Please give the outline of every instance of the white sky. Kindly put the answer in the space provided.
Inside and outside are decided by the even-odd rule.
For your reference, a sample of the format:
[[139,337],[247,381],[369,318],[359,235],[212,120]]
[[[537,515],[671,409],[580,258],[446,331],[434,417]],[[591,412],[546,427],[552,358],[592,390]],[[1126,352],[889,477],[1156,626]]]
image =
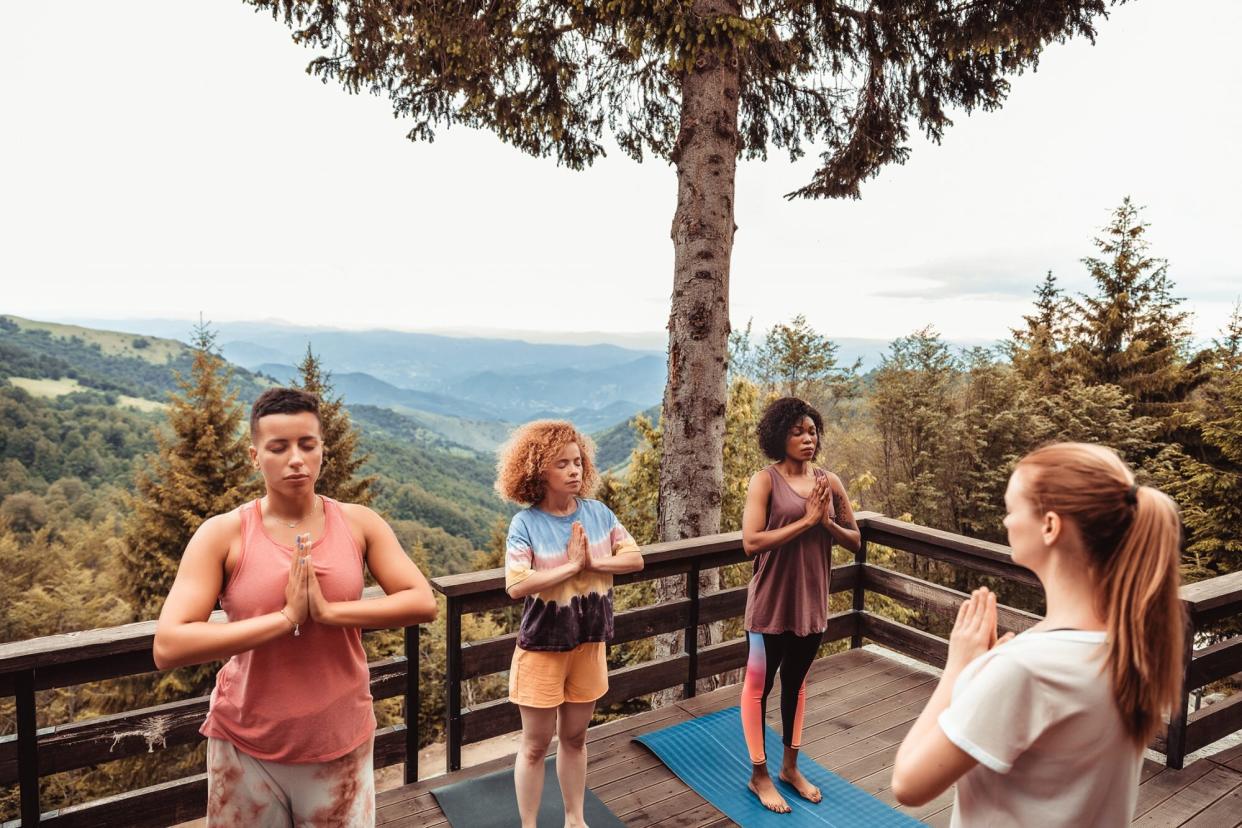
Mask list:
[[[112,2],[9,3],[0,75],[0,311],[38,318],[205,317],[218,321],[268,318],[349,327],[659,331],[667,322],[675,176],[663,161],[636,165],[617,151],[582,174],[521,154],[489,134],[453,128],[431,144],[410,144],[385,99],[348,94],[303,73],[314,53],[292,44],[288,28],[234,0],[131,0]],[[787,202],[780,196],[808,181],[817,153],[792,166],[781,153],[739,168],[731,302],[734,323],[764,327],[801,312],[830,337],[895,337],[930,323],[952,338],[1002,338],[1027,310],[1033,287],[1049,268],[1070,288],[1086,288],[1080,258],[1094,253],[1090,240],[1126,193],[1145,206],[1155,255],[1166,257],[1201,338],[1217,333],[1242,289],[1236,250],[1241,222],[1242,65],[1234,53],[1242,6],[1237,0],[1140,0],[1115,9],[1092,48],[1085,40],[1049,48],[1037,73],[1017,77],[1004,110],[960,117],[940,147],[916,139],[912,160],[864,186],[863,201]]]

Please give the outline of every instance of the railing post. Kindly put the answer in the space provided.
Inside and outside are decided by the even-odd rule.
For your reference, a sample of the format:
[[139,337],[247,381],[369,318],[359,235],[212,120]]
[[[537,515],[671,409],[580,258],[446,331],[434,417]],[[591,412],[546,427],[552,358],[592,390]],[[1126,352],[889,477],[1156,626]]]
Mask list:
[[452,772],[460,769],[461,765],[462,725],[461,712],[461,611],[460,598],[449,596],[446,603],[446,772]]
[[410,784],[418,780],[418,724],[421,705],[419,680],[420,666],[420,631],[417,625],[404,627],[404,643],[406,662],[405,711],[405,746],[406,758],[404,772],[404,784]]
[[1166,766],[1171,769],[1179,770],[1183,768],[1186,752],[1187,719],[1190,693],[1189,677],[1194,645],[1195,623],[1193,614],[1187,610],[1186,614],[1183,665],[1180,687],[1175,708],[1171,713],[1170,720],[1166,736]]
[[33,668],[14,674],[18,746],[18,770],[21,824],[24,828],[38,824],[40,819],[38,748],[38,737],[35,702],[35,674]]
[[687,576],[687,596],[690,602],[688,622],[684,632],[685,644],[685,650],[688,656],[688,677],[683,689],[683,698],[689,698],[694,697],[696,692],[698,661],[699,594],[700,584],[700,566],[697,560],[692,563],[691,569]]
[[865,608],[865,581],[867,554],[867,543],[865,529],[860,528],[860,546],[854,557],[855,564],[859,567],[856,571],[856,579],[853,591],[852,607],[854,615],[855,631],[851,637],[851,649],[861,648],[863,639],[862,630],[862,614]]

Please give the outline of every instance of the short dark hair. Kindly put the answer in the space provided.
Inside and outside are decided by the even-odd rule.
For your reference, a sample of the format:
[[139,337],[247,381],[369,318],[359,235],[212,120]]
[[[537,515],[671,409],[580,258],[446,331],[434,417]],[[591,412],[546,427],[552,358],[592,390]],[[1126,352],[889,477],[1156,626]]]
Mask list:
[[[759,446],[766,456],[777,462],[784,460],[786,456],[785,446],[789,430],[806,416],[814,422],[818,434],[823,435],[823,422],[821,414],[807,402],[795,397],[783,397],[774,401],[766,408],[757,428]],[[818,456],[821,441],[817,439],[814,457]]]
[[300,389],[280,387],[266,389],[253,403],[250,418],[250,427],[252,436],[256,434],[259,419],[265,416],[277,414],[294,414],[309,411],[319,418],[320,401],[317,395]]

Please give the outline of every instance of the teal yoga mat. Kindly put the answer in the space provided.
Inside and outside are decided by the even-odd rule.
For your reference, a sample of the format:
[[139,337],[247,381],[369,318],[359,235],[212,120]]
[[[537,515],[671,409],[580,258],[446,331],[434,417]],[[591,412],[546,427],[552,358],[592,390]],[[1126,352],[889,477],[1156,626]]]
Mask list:
[[804,777],[820,788],[824,799],[816,805],[803,800],[792,787],[776,778],[783,749],[780,737],[770,728],[765,728],[765,748],[772,777],[792,809],[791,814],[776,814],[765,809],[747,786],[750,774],[750,761],[742,730],[739,707],[732,707],[636,737],[684,782],[729,818],[744,828],[792,828],[806,826],[825,828],[903,828],[924,825],[881,802],[810,759],[801,756],[798,765]]
[[[432,793],[452,828],[510,828],[520,825],[512,768],[432,789]],[[564,810],[553,756],[546,759],[544,785],[537,821],[539,828],[561,828],[564,824]],[[625,828],[623,824],[589,788],[585,791],[584,816],[590,828]]]

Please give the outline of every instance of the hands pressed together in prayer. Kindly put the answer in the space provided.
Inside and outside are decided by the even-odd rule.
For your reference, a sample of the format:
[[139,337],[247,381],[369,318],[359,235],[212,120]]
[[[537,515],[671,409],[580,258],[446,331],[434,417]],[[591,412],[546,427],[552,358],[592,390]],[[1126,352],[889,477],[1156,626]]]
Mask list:
[[592,569],[588,540],[585,529],[580,522],[575,521],[572,526],[567,552],[570,563],[574,564],[578,572]]
[[291,561],[289,576],[285,589],[285,605],[281,612],[292,625],[294,634],[300,636],[300,626],[310,619],[320,623],[333,625],[332,605],[323,595],[310,551],[311,545],[310,534],[300,534],[295,538],[296,549]]
[[997,639],[997,597],[984,586],[973,591],[970,597],[962,603],[949,639],[949,650],[945,669],[946,673],[957,673],[976,658],[996,646],[1013,638],[1014,634],[1010,632]]

